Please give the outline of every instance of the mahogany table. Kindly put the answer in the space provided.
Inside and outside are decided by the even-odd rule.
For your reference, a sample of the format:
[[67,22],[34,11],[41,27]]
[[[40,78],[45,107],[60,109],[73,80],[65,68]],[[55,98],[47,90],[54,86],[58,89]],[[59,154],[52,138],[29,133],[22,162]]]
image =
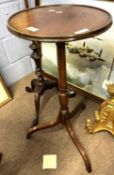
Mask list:
[[[52,5],[50,6],[45,6],[34,8],[27,9],[19,12],[11,16],[8,21],[8,29],[15,35],[19,37],[27,39],[33,41],[30,47],[33,51],[31,56],[34,60],[36,64],[36,72],[37,78],[31,81],[31,87],[26,87],[27,91],[35,93],[35,102],[36,116],[32,126],[27,134],[27,138],[30,138],[31,134],[39,130],[44,129],[55,126],[59,124],[63,124],[66,128],[71,138],[75,145],[78,149],[85,163],[86,168],[88,172],[92,171],[90,162],[88,157],[85,151],[77,137],[73,129],[70,121],[73,116],[78,112],[86,106],[80,102],[76,107],[71,113],[69,112],[68,101],[67,81],[66,74],[66,65],[65,44],[68,42],[82,39],[95,36],[106,31],[110,27],[112,23],[112,19],[110,14],[104,10],[95,7],[82,5]],[[39,117],[40,103],[40,98],[44,91],[53,87],[57,87],[59,92],[58,94],[59,98],[60,108],[58,115],[57,120],[46,124],[39,125],[38,121]],[[41,58],[42,54],[41,53],[41,42],[50,42],[56,43],[57,49],[58,73],[58,81],[53,81],[45,79],[43,75],[42,65]]]

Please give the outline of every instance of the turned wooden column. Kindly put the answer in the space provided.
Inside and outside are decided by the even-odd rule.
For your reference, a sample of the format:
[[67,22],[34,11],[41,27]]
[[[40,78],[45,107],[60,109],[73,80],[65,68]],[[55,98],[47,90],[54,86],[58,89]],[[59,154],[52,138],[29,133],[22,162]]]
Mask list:
[[65,47],[65,43],[63,42],[64,43],[59,43],[55,44],[57,45],[57,52],[58,68],[58,76],[59,74],[58,83],[59,94],[60,108],[60,116],[62,123],[64,123],[64,119],[69,117],[68,101],[67,85],[67,79],[66,75],[67,77],[66,68],[66,60]]
[[30,47],[32,50],[31,58],[34,60],[36,68],[35,67],[35,72],[36,78],[31,80],[31,87],[28,87],[28,86],[25,88],[27,92],[34,92],[35,88],[38,88],[36,87],[40,86],[42,87],[44,83],[43,73],[42,66],[42,58],[41,47],[41,43],[39,42],[33,41],[31,45],[30,46]]
[[31,58],[34,60],[36,68],[35,72],[36,78],[36,79],[31,80],[31,87],[26,87],[26,90],[29,92],[34,92],[34,96],[35,110],[35,119],[33,121],[32,127],[33,126],[37,125],[39,120],[40,106],[40,98],[44,91],[45,87],[45,81],[43,77],[42,64],[42,59],[41,61],[42,56],[41,49],[41,43],[39,42],[33,41],[31,45],[30,46],[30,47],[33,51],[31,55]]
[[42,58],[41,47],[41,43],[39,42],[32,42],[32,45],[31,43],[30,47],[33,51],[31,55],[31,58],[34,60],[36,68],[35,73],[39,82],[39,83],[43,83],[44,81],[43,75],[42,64]]
[[[31,7],[29,5],[29,4],[28,0],[24,0],[25,6],[27,8]],[[35,6],[40,6],[40,0],[35,0]]]

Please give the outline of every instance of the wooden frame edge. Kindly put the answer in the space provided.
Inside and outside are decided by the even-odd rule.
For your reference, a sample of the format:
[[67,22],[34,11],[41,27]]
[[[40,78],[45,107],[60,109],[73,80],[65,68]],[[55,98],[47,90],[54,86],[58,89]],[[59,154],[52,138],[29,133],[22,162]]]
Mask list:
[[1,107],[7,103],[12,100],[12,97],[8,89],[7,88],[3,79],[0,74],[0,81],[2,85],[4,90],[7,95],[8,98],[4,101],[0,103],[0,107]]

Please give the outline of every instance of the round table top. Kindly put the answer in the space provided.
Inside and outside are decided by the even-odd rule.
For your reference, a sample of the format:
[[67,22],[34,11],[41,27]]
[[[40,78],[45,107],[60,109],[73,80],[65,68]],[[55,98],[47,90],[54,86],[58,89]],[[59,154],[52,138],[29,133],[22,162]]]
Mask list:
[[8,28],[13,34],[26,39],[32,40],[36,40],[46,42],[65,42],[82,39],[95,36],[105,31],[111,26],[112,22],[112,18],[110,14],[106,11],[92,6],[78,5],[51,5],[49,6],[44,6],[33,8],[28,9],[21,11],[18,12],[11,16],[8,21]]

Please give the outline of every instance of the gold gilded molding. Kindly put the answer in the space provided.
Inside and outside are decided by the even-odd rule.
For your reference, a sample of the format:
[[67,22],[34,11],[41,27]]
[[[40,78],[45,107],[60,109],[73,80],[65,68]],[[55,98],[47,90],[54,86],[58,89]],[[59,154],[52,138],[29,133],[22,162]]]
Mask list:
[[6,86],[4,81],[2,77],[1,76],[0,74],[0,108],[2,106],[11,100],[12,100],[12,97],[7,87]]
[[92,120],[91,119],[87,119],[86,122],[86,129],[87,129],[89,133],[95,133],[99,131],[105,130],[109,132],[114,136],[114,84],[110,84],[108,85],[107,86],[107,90],[110,95],[110,98],[104,101],[100,106],[99,110],[97,111],[95,111],[95,119],[92,123]]

